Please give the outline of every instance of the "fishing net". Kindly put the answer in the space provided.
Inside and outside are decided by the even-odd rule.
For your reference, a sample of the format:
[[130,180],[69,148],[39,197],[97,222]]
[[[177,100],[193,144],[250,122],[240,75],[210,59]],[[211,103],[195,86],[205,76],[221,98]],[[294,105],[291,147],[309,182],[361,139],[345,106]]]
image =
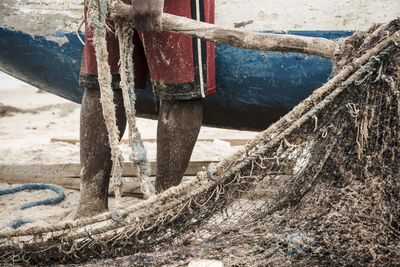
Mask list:
[[229,265],[241,266],[246,265],[345,265],[392,264],[400,262],[400,180],[399,176],[400,90],[399,84],[400,72],[400,19],[385,25],[377,25],[365,32],[359,32],[339,42],[333,63],[334,67],[331,79],[276,123],[272,125],[235,154],[199,173],[197,177],[128,208],[118,211],[118,221],[108,212],[94,217],[51,226],[0,232],[0,263],[18,263],[44,264],[65,263],[83,263],[91,261],[88,266],[128,264],[137,266],[184,265],[197,258],[218,259]]

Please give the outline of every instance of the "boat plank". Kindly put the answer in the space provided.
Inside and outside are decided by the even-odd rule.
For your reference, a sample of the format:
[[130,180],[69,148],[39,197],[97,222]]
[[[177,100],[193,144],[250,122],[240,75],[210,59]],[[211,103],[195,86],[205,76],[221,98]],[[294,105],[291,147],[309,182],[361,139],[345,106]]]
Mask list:
[[[36,171],[39,169],[31,166],[12,166],[13,167],[1,165],[0,168],[0,183],[17,184],[38,183],[51,184],[59,186],[68,189],[80,190],[80,181],[79,177],[75,177],[45,176],[50,174],[45,172],[44,175],[37,175],[37,172],[34,173],[24,172],[29,169]],[[123,196],[128,196],[142,198],[143,196],[140,188],[141,186],[139,179],[123,177],[122,179],[123,183],[121,189]],[[183,182],[188,181],[195,176],[187,176],[183,178]],[[155,185],[155,178],[153,175],[150,179],[153,185]],[[61,166],[52,166],[48,169],[52,170],[57,169]],[[108,193],[110,195],[114,195],[113,191],[110,186]],[[66,170],[71,170],[71,166],[67,166]],[[76,168],[73,165],[72,168]]]
[[[250,141],[252,139],[227,139],[221,138],[223,139],[217,139],[227,142],[229,142],[231,146],[240,146],[244,145]],[[58,142],[63,142],[72,144],[76,144],[80,142],[79,141],[78,139],[58,138],[53,138],[49,141],[53,143]],[[199,142],[212,142],[216,139],[206,138],[200,138],[196,141]],[[158,140],[154,138],[149,138],[147,139],[142,139],[143,142],[152,143],[154,143]],[[128,144],[128,140],[125,139],[121,141],[121,143],[126,144]]]
[[[38,177],[33,180],[32,177],[25,176],[21,176],[17,176],[11,177],[8,176],[0,178],[0,182],[4,183],[15,184],[39,183],[56,185],[68,189],[80,190],[80,180],[73,177],[48,177],[44,176]],[[123,196],[132,196],[140,198],[144,197],[140,189],[140,184],[139,180],[130,179],[124,178],[123,180],[123,184],[121,188]],[[114,195],[114,191],[110,188],[108,192],[109,195]],[[154,184],[155,178],[151,176],[152,183]]]
[[[5,182],[5,180],[20,179],[30,179],[31,182],[37,180],[42,177],[55,177],[78,178],[80,177],[80,164],[74,163],[69,163],[67,164],[40,164],[18,165],[12,165],[4,164],[0,165],[0,182]],[[186,176],[194,176],[200,171],[204,170],[209,164],[215,161],[191,161],[185,173]],[[138,172],[135,166],[131,163],[125,162],[123,166],[123,177],[138,177]],[[152,171],[150,176],[155,176],[156,172],[156,162],[151,162]]]

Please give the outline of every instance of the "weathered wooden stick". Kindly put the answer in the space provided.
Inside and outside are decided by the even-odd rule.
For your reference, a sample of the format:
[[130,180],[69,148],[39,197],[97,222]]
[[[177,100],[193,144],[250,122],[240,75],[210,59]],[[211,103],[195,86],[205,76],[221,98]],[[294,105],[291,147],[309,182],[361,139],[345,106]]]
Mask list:
[[[332,59],[336,46],[336,42],[323,38],[307,37],[284,34],[261,33],[237,29],[201,22],[167,13],[163,13],[163,30],[188,35],[212,42],[240,48],[264,51],[295,52],[318,56]],[[122,3],[114,2],[111,6],[111,17],[116,18],[121,17],[131,21],[131,6]]]

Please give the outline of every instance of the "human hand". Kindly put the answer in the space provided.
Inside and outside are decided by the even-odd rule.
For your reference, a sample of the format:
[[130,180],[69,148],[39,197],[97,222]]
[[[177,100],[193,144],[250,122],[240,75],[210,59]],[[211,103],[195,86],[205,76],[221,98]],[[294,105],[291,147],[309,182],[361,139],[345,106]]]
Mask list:
[[142,31],[151,31],[162,32],[162,16],[164,5],[164,0],[132,0],[132,12],[133,22],[137,30]]

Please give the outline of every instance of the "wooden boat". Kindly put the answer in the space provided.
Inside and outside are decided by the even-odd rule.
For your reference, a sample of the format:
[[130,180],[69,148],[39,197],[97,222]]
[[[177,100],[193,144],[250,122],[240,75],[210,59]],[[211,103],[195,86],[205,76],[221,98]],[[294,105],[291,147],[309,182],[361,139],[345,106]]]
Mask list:
[[[216,52],[217,94],[207,97],[204,102],[204,123],[211,126],[245,129],[263,129],[284,114],[313,91],[327,81],[331,71],[331,62],[327,59],[295,53],[261,52],[234,48],[217,44]],[[83,46],[78,38],[84,38],[84,33],[77,31],[82,20],[83,0],[1,0],[0,5],[0,70],[37,87],[79,103],[84,90],[78,84],[80,62]],[[216,24],[265,32],[269,31],[334,39],[348,36],[358,30],[365,30],[374,23],[385,22],[397,17],[400,4],[399,0],[373,0],[353,1],[339,0],[335,1],[291,0],[282,1],[274,0],[236,0],[228,1],[216,0]],[[137,110],[141,116],[155,117],[156,107],[151,90],[138,90]]]

